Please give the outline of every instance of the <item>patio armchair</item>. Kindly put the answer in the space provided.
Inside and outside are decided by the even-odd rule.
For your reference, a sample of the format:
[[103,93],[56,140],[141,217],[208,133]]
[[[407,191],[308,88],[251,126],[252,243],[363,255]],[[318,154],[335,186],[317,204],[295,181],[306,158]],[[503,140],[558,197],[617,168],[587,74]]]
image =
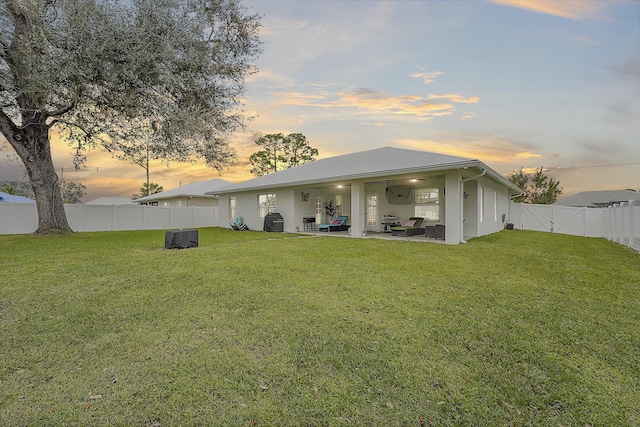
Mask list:
[[392,236],[401,236],[405,237],[412,236],[425,233],[424,229],[419,227],[425,218],[419,217],[410,217],[407,221],[403,226],[392,227],[391,232]]
[[339,216],[329,224],[321,224],[317,226],[317,230],[320,231],[332,232],[333,231],[346,231],[351,227],[346,222],[349,216]]
[[241,216],[237,216],[239,217],[236,217],[234,222],[230,222],[229,224],[232,229],[238,231],[242,231],[249,230],[249,228],[244,222],[244,218]]

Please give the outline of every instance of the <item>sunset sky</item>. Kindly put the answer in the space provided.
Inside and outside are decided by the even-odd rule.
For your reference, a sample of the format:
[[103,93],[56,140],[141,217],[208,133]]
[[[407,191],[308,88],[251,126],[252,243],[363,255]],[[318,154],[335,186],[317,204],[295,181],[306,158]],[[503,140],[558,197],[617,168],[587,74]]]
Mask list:
[[[437,152],[479,159],[505,176],[523,167],[526,172],[542,166],[561,183],[567,195],[582,191],[632,188],[640,191],[640,1],[523,0],[519,1],[410,1],[244,0],[251,12],[262,14],[264,50],[256,65],[261,70],[247,82],[246,110],[258,117],[248,124],[248,132],[230,136],[229,141],[238,152],[237,164],[220,174],[201,165],[177,164],[153,166],[150,179],[168,189],[200,180],[221,178],[234,182],[250,179],[248,157],[259,148],[252,142],[263,133],[303,133],[320,158],[387,146]],[[87,153],[86,168],[74,172],[70,148],[57,142],[54,146],[55,165],[65,179],[83,183],[89,190],[84,202],[100,196],[132,196],[145,180],[145,170],[96,151]],[[18,163],[7,163],[4,150],[0,159],[0,180],[23,179]]]

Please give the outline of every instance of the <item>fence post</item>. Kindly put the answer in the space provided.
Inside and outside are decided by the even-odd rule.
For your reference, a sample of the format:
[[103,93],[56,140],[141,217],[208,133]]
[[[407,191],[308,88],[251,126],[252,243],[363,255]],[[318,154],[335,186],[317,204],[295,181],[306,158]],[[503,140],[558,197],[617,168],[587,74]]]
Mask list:
[[612,227],[612,208],[613,207],[609,206],[605,209],[607,209],[606,222],[606,236],[609,241],[613,240],[612,239],[612,231],[611,233]]
[[612,241],[616,243],[617,233],[617,204],[613,204],[615,205],[612,205]]
[[628,229],[628,247],[632,248],[633,236],[633,217],[632,212],[633,214],[632,208],[633,204],[633,200],[630,200],[628,203],[629,231]]
[[[631,247],[637,251],[640,252],[640,245],[636,245],[635,243],[635,239],[637,231],[635,230],[640,230],[640,224],[636,223],[634,228],[634,224],[633,222],[634,218],[638,219],[639,215],[634,216],[633,211],[634,207],[632,205],[631,207],[631,241],[632,239]],[[640,204],[638,200],[632,200],[636,205],[636,209],[640,209]]]

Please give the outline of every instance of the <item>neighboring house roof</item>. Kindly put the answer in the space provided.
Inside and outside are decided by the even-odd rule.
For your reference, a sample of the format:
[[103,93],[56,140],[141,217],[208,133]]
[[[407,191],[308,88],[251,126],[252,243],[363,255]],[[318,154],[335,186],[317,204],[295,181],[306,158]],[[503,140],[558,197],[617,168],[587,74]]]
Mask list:
[[630,190],[608,190],[604,191],[590,191],[578,193],[558,200],[555,204],[560,206],[583,207],[605,207],[614,203],[625,202],[632,200],[640,200],[640,193]]
[[135,204],[131,199],[123,197],[99,197],[85,203],[87,205],[120,205]]
[[310,184],[333,182],[343,180],[364,179],[385,176],[462,168],[479,167],[485,169],[487,174],[510,188],[514,194],[520,194],[521,190],[502,176],[488,167],[479,160],[422,151],[386,147],[321,159],[316,161],[255,178],[241,183],[230,185],[210,194],[217,194]]
[[0,192],[0,202],[21,203],[35,203],[35,200],[22,196],[7,194],[9,193]]
[[181,197],[194,197],[215,198],[216,190],[223,187],[227,186],[231,183],[222,179],[214,179],[210,180],[196,182],[176,188],[136,199],[135,202],[146,202]]

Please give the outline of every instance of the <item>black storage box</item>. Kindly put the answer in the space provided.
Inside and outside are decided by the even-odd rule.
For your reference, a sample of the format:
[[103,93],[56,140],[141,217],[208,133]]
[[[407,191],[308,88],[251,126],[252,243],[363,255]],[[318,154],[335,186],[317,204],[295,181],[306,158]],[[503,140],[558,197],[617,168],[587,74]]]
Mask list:
[[166,231],[165,236],[165,249],[180,249],[198,247],[198,230],[176,230],[174,231]]

